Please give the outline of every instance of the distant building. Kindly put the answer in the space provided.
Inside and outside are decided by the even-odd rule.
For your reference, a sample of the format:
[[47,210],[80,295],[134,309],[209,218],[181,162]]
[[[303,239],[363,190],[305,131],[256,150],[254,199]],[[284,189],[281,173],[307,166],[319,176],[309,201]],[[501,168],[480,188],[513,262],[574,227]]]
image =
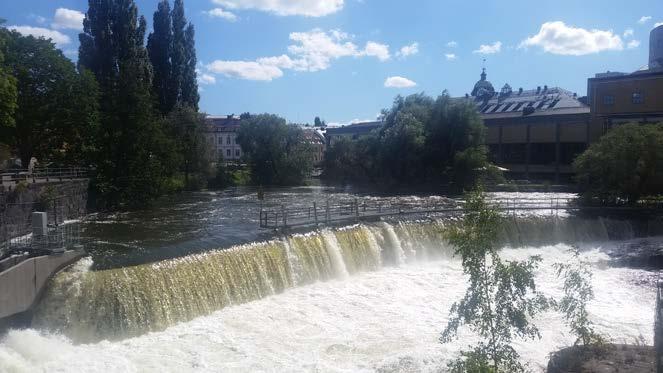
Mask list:
[[380,121],[375,121],[371,122],[364,122],[338,127],[327,127],[325,136],[329,147],[341,138],[356,139],[369,134],[374,130],[380,129],[384,123]]
[[585,150],[592,137],[590,125],[590,108],[575,94],[561,88],[538,87],[530,90],[513,90],[507,83],[498,93],[488,80],[485,68],[470,95],[465,96],[476,104],[487,129],[486,140],[491,160],[501,167],[506,168],[512,177],[531,179],[568,179],[572,172],[571,163],[578,154]]
[[312,146],[312,157],[314,166],[320,166],[324,158],[324,154],[326,146],[325,136],[320,130],[316,129],[307,128],[303,128],[304,137],[304,141],[308,144]]
[[592,125],[601,129],[603,133],[609,130],[612,126],[629,122],[647,123],[656,122],[663,122],[663,26],[660,26],[651,31],[650,40],[650,53],[648,65],[633,73],[627,74],[601,73],[592,78],[588,79],[588,97],[592,110]]
[[241,147],[236,141],[237,135],[240,125],[240,119],[232,115],[227,116],[207,116],[207,138],[209,143],[213,150],[215,159],[223,158],[224,162],[237,162],[242,159],[243,153]]

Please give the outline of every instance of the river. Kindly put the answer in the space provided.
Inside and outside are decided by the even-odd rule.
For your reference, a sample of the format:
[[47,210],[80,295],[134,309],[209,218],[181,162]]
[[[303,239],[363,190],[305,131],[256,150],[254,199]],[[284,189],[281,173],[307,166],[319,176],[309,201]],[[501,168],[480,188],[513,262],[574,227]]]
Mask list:
[[[445,220],[370,223],[285,237],[257,230],[260,203],[251,189],[235,189],[219,193],[201,193],[179,196],[150,211],[88,217],[85,223],[85,238],[94,247],[92,255],[56,276],[36,311],[32,329],[12,330],[0,342],[0,372],[58,372],[329,371],[403,372],[444,370],[446,363],[475,338],[464,332],[458,341],[443,346],[437,340],[448,319],[450,305],[461,297],[466,287],[462,268],[445,239]],[[561,289],[552,264],[572,260],[571,246],[579,246],[582,258],[592,264],[595,298],[590,304],[590,315],[600,331],[616,342],[653,341],[655,282],[659,272],[616,265],[611,254],[635,246],[661,247],[662,237],[639,238],[643,232],[659,232],[659,226],[621,220],[580,218],[565,216],[530,216],[507,220],[499,239],[506,248],[500,254],[507,259],[523,259],[538,254],[544,258],[537,275],[537,285],[546,295],[559,297]],[[547,311],[535,320],[541,330],[542,340],[517,342],[516,348],[535,371],[543,370],[549,353],[575,341],[559,314]],[[314,200],[366,198],[385,200],[447,201],[444,197],[416,195],[385,196],[331,188],[313,187],[267,191],[265,203],[307,205]],[[530,199],[543,201],[560,195],[528,194]],[[496,194],[491,199],[514,195]]]

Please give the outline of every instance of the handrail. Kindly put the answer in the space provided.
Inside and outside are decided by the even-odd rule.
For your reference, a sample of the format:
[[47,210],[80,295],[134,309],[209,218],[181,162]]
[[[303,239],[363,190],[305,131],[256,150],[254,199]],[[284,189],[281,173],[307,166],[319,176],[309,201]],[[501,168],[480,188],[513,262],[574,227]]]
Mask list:
[[35,168],[31,170],[27,169],[14,169],[0,173],[0,184],[11,183],[17,183],[23,181],[30,183],[36,183],[68,180],[88,178],[90,171],[88,168],[77,167],[63,168],[51,168],[45,167],[43,168]]

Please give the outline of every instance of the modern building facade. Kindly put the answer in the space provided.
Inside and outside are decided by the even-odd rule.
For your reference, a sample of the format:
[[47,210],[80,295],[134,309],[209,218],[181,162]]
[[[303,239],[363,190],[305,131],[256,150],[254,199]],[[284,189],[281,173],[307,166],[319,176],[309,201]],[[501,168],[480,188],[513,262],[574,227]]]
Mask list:
[[239,162],[243,155],[241,147],[236,141],[237,135],[240,125],[240,119],[232,115],[227,116],[207,116],[207,136],[208,142],[213,150],[214,159],[223,159],[224,162]]
[[648,65],[633,73],[604,73],[598,74],[593,78],[588,79],[588,97],[592,110],[592,125],[599,128],[605,133],[613,126],[629,122],[644,123],[652,123],[663,122],[663,26],[660,26],[651,31],[650,40],[650,53]]
[[572,172],[571,164],[574,158],[585,149],[592,138],[597,136],[590,125],[590,107],[575,94],[561,88],[538,87],[530,90],[514,90],[507,84],[497,93],[488,79],[484,69],[471,94],[465,97],[476,104],[487,128],[486,141],[492,162],[506,169],[510,176],[516,178],[553,180],[558,181],[569,179]]

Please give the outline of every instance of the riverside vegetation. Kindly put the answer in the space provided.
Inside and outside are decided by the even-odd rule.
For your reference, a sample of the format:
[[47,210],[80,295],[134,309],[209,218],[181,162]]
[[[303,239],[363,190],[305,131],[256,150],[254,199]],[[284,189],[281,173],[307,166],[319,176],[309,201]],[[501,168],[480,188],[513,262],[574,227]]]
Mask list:
[[480,189],[467,195],[464,215],[461,223],[450,228],[449,241],[455,248],[455,254],[461,258],[464,273],[468,278],[468,287],[462,299],[451,307],[449,321],[440,338],[440,343],[447,343],[457,338],[458,329],[465,325],[481,339],[478,343],[461,352],[458,358],[449,363],[448,368],[453,372],[491,373],[504,372],[524,372],[528,368],[521,363],[519,354],[512,346],[513,338],[530,339],[542,338],[533,318],[544,310],[554,309],[564,314],[569,329],[577,338],[575,344],[588,348],[605,344],[606,338],[595,331],[587,310],[587,304],[594,296],[591,281],[592,274],[588,264],[581,261],[577,248],[574,252],[574,262],[555,264],[558,276],[563,279],[564,296],[558,301],[544,296],[537,290],[535,281],[536,271],[541,260],[537,255],[521,261],[506,261],[500,258],[497,238],[502,219],[498,210],[487,204],[485,197]]

